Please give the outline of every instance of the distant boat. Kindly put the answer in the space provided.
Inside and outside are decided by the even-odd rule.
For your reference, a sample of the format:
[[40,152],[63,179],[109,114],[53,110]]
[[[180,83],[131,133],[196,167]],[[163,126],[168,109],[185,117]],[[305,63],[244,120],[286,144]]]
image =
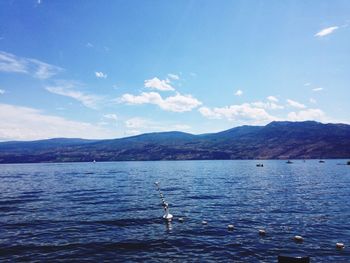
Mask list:
[[293,162],[289,160],[285,163],[290,164],[294,163]]
[[263,167],[265,166],[261,163],[255,165],[258,167]]
[[323,160],[319,160],[319,163],[325,163],[325,161]]
[[348,160],[347,165],[350,165],[350,161],[349,162]]
[[93,160],[93,163],[96,163],[96,160]]

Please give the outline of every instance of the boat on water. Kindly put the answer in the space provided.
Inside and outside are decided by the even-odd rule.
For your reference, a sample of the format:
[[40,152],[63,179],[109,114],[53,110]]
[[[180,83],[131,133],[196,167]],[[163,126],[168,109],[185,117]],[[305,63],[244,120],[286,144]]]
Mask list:
[[350,165],[350,161],[349,162],[348,160],[347,165]]
[[319,163],[325,163],[325,161],[323,160],[319,160]]
[[256,164],[257,167],[263,167],[265,166],[261,163]]
[[293,162],[289,160],[285,163],[290,164],[294,163]]

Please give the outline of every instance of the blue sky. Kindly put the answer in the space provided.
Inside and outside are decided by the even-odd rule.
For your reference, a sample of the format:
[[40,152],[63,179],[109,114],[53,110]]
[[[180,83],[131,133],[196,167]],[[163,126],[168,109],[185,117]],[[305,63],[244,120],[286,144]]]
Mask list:
[[57,137],[115,138],[148,132],[178,130],[197,134],[218,131],[241,125],[263,125],[275,120],[337,122],[350,123],[349,87],[350,79],[350,1],[179,1],[58,1],[36,0],[30,1],[2,0],[0,7],[0,140],[27,140]]

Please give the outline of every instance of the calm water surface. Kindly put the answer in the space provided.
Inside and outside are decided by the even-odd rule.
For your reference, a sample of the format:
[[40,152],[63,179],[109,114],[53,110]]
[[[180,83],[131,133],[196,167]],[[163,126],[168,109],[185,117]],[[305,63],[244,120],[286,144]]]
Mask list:
[[[296,161],[291,166],[282,161],[263,161],[264,167],[256,167],[256,161],[188,161],[40,164],[0,165],[0,262],[27,261],[63,262],[68,261],[99,262],[103,261],[138,262],[275,262],[279,253],[298,252],[310,255],[313,262],[350,262],[350,166],[336,164],[346,160],[328,160],[322,164],[316,160]],[[161,218],[163,214],[159,196],[154,184],[158,180],[175,219],[169,226]],[[305,241],[299,245],[293,241],[293,235],[302,235]],[[343,242],[347,247],[341,251],[335,249],[335,242]],[[265,228],[268,234],[264,237],[259,237],[258,228]],[[235,224],[235,231],[227,231],[227,224]],[[186,220],[180,224],[177,217],[182,217]],[[208,221],[208,225],[201,225],[202,220]]]

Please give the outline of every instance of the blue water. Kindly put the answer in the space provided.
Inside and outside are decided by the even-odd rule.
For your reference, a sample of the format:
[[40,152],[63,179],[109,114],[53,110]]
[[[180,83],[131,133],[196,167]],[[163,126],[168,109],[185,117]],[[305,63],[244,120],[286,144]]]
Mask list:
[[[289,165],[282,161],[263,161],[264,167],[256,167],[256,161],[183,161],[39,164],[0,165],[0,262],[31,261],[59,262],[70,261],[99,262],[104,261],[127,262],[224,262],[232,260],[236,262],[276,262],[277,254],[290,252],[310,255],[313,262],[350,262],[350,166],[336,164],[346,160],[327,160],[322,164],[315,160],[296,161]],[[161,218],[163,214],[159,195],[154,184],[155,180],[159,182],[174,218],[172,224],[166,224]],[[293,235],[304,236],[304,243],[294,243]],[[336,250],[335,242],[344,242],[345,250]],[[260,228],[266,229],[267,235],[261,238],[257,233]],[[227,224],[235,224],[234,231],[227,231]],[[184,217],[184,223],[177,221],[178,217]],[[208,221],[208,225],[201,225],[202,220]]]

